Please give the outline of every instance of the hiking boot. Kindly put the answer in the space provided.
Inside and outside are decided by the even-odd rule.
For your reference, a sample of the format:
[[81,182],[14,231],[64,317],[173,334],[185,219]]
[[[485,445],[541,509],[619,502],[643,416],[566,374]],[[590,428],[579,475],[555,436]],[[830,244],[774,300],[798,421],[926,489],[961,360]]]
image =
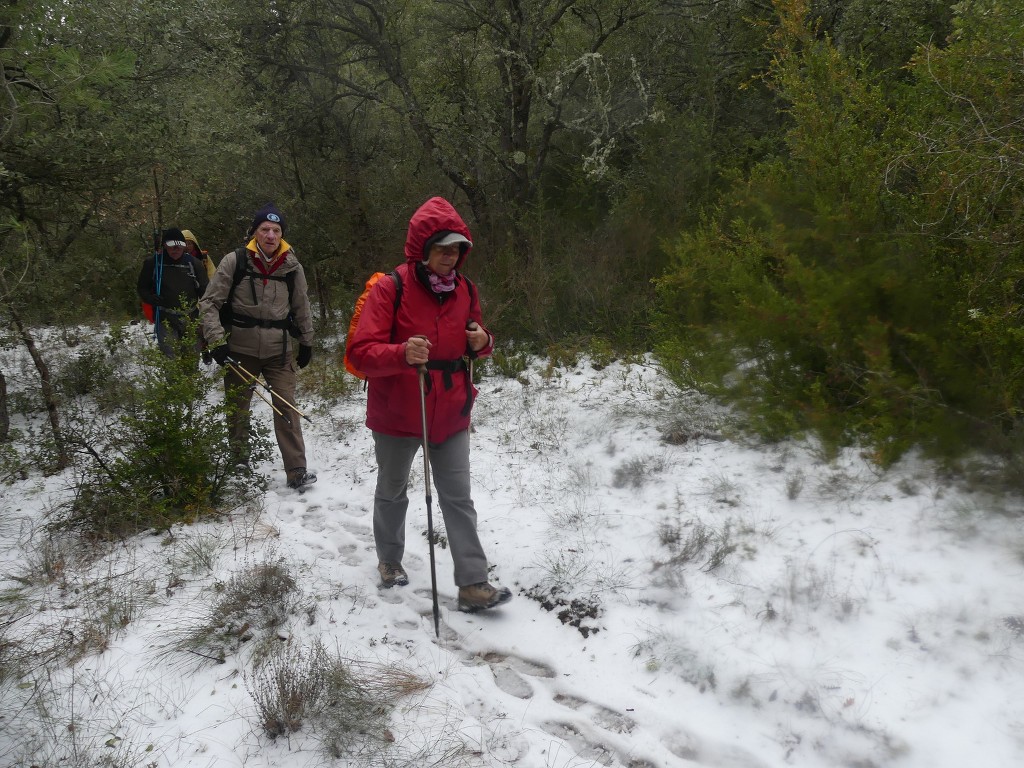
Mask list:
[[509,601],[513,595],[507,587],[496,588],[487,582],[460,587],[458,595],[458,607],[460,611],[471,613],[499,606]]
[[396,563],[380,562],[378,565],[378,570],[380,574],[382,587],[389,588],[396,586],[406,586],[409,582],[408,576],[400,564]]
[[287,487],[294,489],[301,489],[316,482],[317,478],[315,473],[308,472],[304,469],[293,470],[288,472]]

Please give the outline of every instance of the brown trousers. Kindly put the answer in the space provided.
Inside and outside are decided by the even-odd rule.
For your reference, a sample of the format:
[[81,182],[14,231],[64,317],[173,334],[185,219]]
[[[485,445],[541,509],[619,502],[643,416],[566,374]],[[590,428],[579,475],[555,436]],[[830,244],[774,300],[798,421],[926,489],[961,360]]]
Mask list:
[[225,393],[234,407],[229,428],[230,441],[239,458],[247,457],[250,432],[250,407],[254,389],[252,380],[244,377],[244,372],[263,378],[276,394],[273,394],[260,384],[255,384],[255,389],[273,403],[279,413],[274,412],[274,430],[286,472],[307,468],[304,441],[301,428],[301,417],[283,401],[295,405],[296,367],[293,359],[282,360],[280,355],[266,360],[232,352],[232,356],[244,370],[241,376],[229,365],[225,367]]

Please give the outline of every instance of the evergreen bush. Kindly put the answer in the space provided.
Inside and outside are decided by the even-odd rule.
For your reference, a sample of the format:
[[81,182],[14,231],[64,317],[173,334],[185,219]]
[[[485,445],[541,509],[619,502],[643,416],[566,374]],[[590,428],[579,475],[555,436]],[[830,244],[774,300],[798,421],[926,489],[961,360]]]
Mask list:
[[[165,529],[177,522],[191,522],[231,502],[240,503],[265,489],[265,480],[246,466],[238,466],[228,441],[227,408],[222,398],[210,398],[210,379],[200,370],[197,353],[181,344],[175,357],[168,359],[151,346],[141,353],[141,366],[125,376],[132,384],[113,419],[82,420],[71,440],[85,459],[77,465],[72,498],[58,510],[56,526],[75,528],[99,537],[122,536],[151,528]],[[271,457],[271,446],[266,429],[254,418],[250,452],[250,467]]]
[[[887,465],[916,444],[946,455],[999,445],[1000,425],[1015,425],[1024,389],[1019,283],[1024,275],[1019,247],[1011,247],[1007,224],[1021,221],[1020,175],[1004,167],[1008,143],[1020,135],[1006,105],[1020,105],[1024,82],[993,60],[1005,60],[1022,35],[994,5],[981,20],[966,6],[957,25],[962,33],[944,50],[923,51],[912,87],[887,82],[861,61],[845,56],[807,25],[802,2],[792,2],[777,33],[775,63],[767,79],[786,102],[791,120],[785,156],[755,164],[695,230],[680,235],[671,246],[672,264],[659,281],[658,327],[664,332],[658,349],[669,370],[685,383],[724,395],[745,407],[752,428],[771,439],[806,430],[816,432],[830,449],[856,442],[865,445],[880,464]],[[995,28],[999,39],[1017,40],[995,56],[989,43]]]

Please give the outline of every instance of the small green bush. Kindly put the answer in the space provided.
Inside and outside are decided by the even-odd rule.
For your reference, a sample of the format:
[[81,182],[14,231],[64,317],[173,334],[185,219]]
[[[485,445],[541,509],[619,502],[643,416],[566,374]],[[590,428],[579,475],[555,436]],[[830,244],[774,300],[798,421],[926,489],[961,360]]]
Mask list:
[[352,396],[363,386],[362,382],[347,371],[344,366],[341,352],[325,357],[315,353],[310,365],[304,369],[299,379],[303,391],[314,394],[327,405],[335,404]]
[[108,354],[103,350],[95,348],[85,347],[63,365],[57,377],[59,391],[63,394],[70,396],[78,396],[93,393],[106,381],[112,377],[114,367]]
[[[209,402],[210,380],[200,372],[195,351],[182,349],[175,358],[167,358],[151,347],[141,354],[141,367],[124,378],[130,383],[118,412],[108,419],[99,418],[83,407],[77,423],[68,427],[68,441],[82,459],[75,467],[77,475],[72,497],[59,508],[54,526],[77,529],[101,537],[117,537],[152,528],[165,529],[177,522],[191,522],[230,501],[242,502],[265,489],[265,481],[247,468],[237,467],[228,439],[228,407],[221,399]],[[249,455],[251,465],[270,458],[271,448],[265,426],[255,420]]]
[[577,366],[581,358],[585,353],[585,342],[575,338],[571,338],[559,342],[550,344],[547,351],[549,373],[559,369],[571,369]]
[[527,370],[529,365],[530,355],[524,350],[513,347],[507,347],[498,345],[488,360],[498,374],[507,378],[514,379]]
[[15,445],[16,436],[13,432],[9,442],[0,442],[0,482],[9,484],[21,479],[25,479],[28,474],[28,463],[23,455],[19,453]]
[[102,337],[90,336],[86,341],[76,340],[72,351],[59,354],[52,365],[57,392],[65,403],[88,396],[91,403],[104,412],[116,411],[121,403],[131,390],[132,382],[126,379],[127,366],[130,362],[130,344],[124,326],[113,326]]

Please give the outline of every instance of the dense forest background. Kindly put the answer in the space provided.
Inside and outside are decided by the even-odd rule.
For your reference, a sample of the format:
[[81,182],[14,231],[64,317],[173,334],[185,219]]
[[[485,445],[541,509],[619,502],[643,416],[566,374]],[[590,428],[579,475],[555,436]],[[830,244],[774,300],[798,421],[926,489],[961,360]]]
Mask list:
[[[59,411],[45,359],[33,347],[32,327],[138,318],[135,278],[157,227],[190,228],[216,259],[239,243],[254,210],[271,199],[288,215],[288,238],[306,264],[323,336],[340,331],[368,273],[399,263],[409,215],[427,196],[445,195],[465,214],[477,244],[465,271],[478,283],[487,320],[506,350],[654,351],[679,381],[738,403],[760,433],[773,439],[812,429],[831,447],[861,441],[883,465],[917,444],[947,457],[977,448],[1015,457],[1024,393],[1021,311],[1024,270],[1024,6],[997,0],[773,0],[209,0],[3,0],[0,15],[0,334],[32,350],[46,404]],[[6,406],[0,436],[9,440]]]

